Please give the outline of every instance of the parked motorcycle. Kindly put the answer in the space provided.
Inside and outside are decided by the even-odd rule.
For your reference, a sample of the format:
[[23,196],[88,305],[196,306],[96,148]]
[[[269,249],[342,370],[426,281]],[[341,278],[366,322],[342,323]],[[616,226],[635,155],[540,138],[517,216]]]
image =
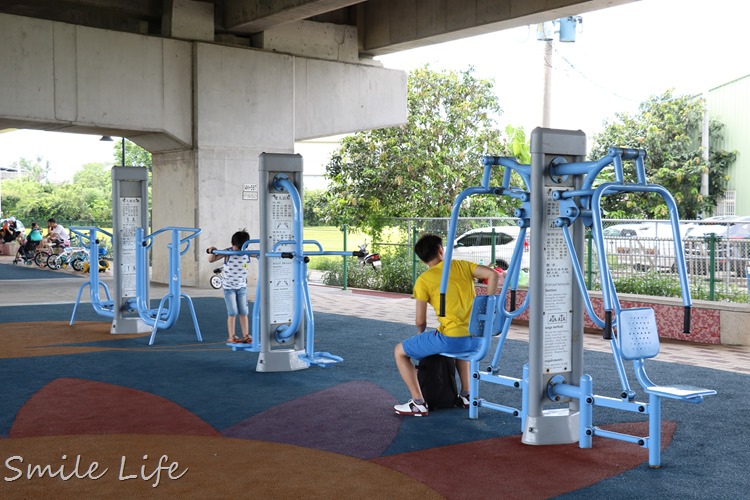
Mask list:
[[370,265],[373,269],[377,271],[382,265],[380,254],[376,252],[368,253],[367,248],[367,242],[366,242],[359,246],[359,252],[356,252],[359,262],[360,266],[364,267]]

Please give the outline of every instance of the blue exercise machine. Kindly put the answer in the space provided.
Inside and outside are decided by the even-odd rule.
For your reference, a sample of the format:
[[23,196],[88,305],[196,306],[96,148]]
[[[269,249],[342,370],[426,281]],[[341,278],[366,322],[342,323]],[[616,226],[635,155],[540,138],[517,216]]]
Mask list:
[[[516,308],[516,294],[529,221],[529,166],[519,164],[514,158],[486,156],[482,159],[483,167],[482,185],[468,188],[460,193],[453,205],[449,225],[445,253],[445,262],[441,281],[440,316],[445,316],[445,303],[448,286],[453,250],[461,204],[467,197],[481,195],[507,196],[520,201],[522,205],[513,212],[518,219],[517,223],[521,227],[503,283],[498,300],[494,295],[476,297],[472,310],[472,318],[469,331],[472,336],[480,336],[483,340],[478,350],[462,353],[442,353],[446,356],[470,362],[470,391],[469,418],[478,419],[478,408],[482,407],[510,414],[525,420],[525,403],[521,409],[489,401],[479,396],[480,381],[512,388],[520,388],[524,394],[527,388],[523,374],[521,378],[499,375],[499,364],[502,351],[512,320],[524,312],[528,307],[528,293],[521,307]],[[481,371],[479,364],[487,354],[494,334],[498,334],[499,338],[490,366]],[[490,186],[492,170],[497,166],[504,166],[502,186]],[[523,187],[513,186],[515,172],[523,182]],[[474,317],[474,308],[480,308],[478,314],[481,320]],[[510,296],[508,308],[505,298]],[[488,334],[488,324],[493,331]]]
[[[187,294],[181,292],[181,278],[180,257],[188,251],[191,245],[191,240],[198,236],[201,232],[199,228],[167,227],[158,230],[148,235],[144,235],[144,229],[139,226],[136,230],[136,297],[130,305],[135,307],[142,321],[152,327],[149,345],[153,345],[158,329],[170,329],[179,317],[181,298],[186,299],[189,305],[198,341],[203,341],[192,300]],[[169,287],[168,292],[160,301],[157,309],[152,309],[147,299],[149,286],[149,273],[148,250],[152,248],[156,236],[168,231],[172,237],[167,245],[169,260]],[[181,238],[181,233],[187,233],[187,236]]]
[[[683,333],[689,334],[692,302],[678,222],[679,218],[676,202],[670,193],[662,186],[648,183],[644,166],[645,150],[610,148],[606,156],[597,161],[570,163],[555,160],[549,165],[552,179],[570,176],[583,176],[580,189],[553,191],[552,199],[559,202],[561,215],[555,221],[555,226],[561,228],[568,251],[572,257],[574,275],[588,314],[592,321],[602,329],[604,340],[609,340],[622,391],[618,399],[594,394],[592,377],[582,374],[578,386],[558,375],[549,379],[548,392],[550,398],[565,397],[580,400],[579,441],[581,448],[591,448],[594,435],[638,444],[649,450],[649,468],[661,467],[661,398],[667,398],[693,403],[702,403],[705,396],[717,394],[715,390],[687,385],[658,385],[651,381],[645,370],[645,360],[655,357],[659,351],[659,339],[654,310],[650,308],[621,308],[607,258],[606,247],[603,235],[601,199],[608,194],[649,193],[661,196],[669,210],[677,272],[681,286],[684,309]],[[597,255],[604,311],[604,320],[596,315],[583,279],[583,273],[570,229],[578,218],[590,229]],[[593,409],[595,405],[648,415],[649,429],[647,436],[636,436],[605,430],[593,425]],[[648,395],[648,402],[639,402],[629,382],[624,364],[632,360],[635,377],[643,392]],[[604,168],[614,166],[615,181],[602,183],[594,187],[596,178]],[[627,182],[623,167],[623,160],[633,162],[635,169],[635,182]]]
[[[99,274],[96,270],[99,266],[95,264],[94,268],[90,266],[89,274],[89,278],[79,289],[71,317],[70,323],[71,327],[74,323],[75,315],[82,296],[83,291],[88,285],[90,294],[90,300],[95,312],[100,315],[108,318],[113,319],[115,315],[114,310],[114,302],[111,297],[109,289],[106,284],[100,281]],[[69,227],[70,232],[78,236],[82,241],[88,243],[89,260],[97,260],[99,256],[99,252],[100,234],[105,235],[112,238],[112,234],[100,228],[91,226],[82,226],[78,227]],[[102,300],[100,293],[100,288],[104,290],[106,299]]]
[[[343,358],[327,352],[314,352],[314,317],[309,292],[307,274],[307,265],[311,256],[357,256],[363,252],[325,251],[318,241],[312,240],[303,240],[303,216],[304,212],[301,195],[287,173],[277,173],[273,180],[274,188],[290,194],[293,206],[293,240],[280,240],[275,243],[271,252],[267,253],[265,257],[287,259],[291,259],[294,263],[294,281],[297,285],[294,289],[294,301],[295,307],[292,319],[289,325],[279,325],[273,332],[275,342],[286,343],[302,325],[302,309],[304,309],[306,330],[305,345],[305,353],[300,357],[306,363],[323,367],[333,363],[342,362]],[[292,251],[279,251],[283,245],[292,245]],[[305,245],[314,245],[319,249],[311,251],[303,249]]]
[[[299,186],[302,172],[301,156],[263,153],[260,158],[261,185],[266,186],[267,192],[261,194],[260,202],[261,220],[266,222],[261,228],[261,238],[247,241],[240,250],[213,250],[214,255],[247,255],[258,259],[259,271],[250,329],[253,339],[251,343],[226,343],[233,351],[260,352],[256,371],[289,371],[303,369],[311,366],[326,367],[344,360],[340,356],[314,350],[314,334],[315,326],[307,279],[307,265],[311,256],[359,256],[361,252],[324,251],[318,241],[303,239],[303,205]],[[259,244],[260,249],[252,250],[247,247]],[[306,250],[305,246],[315,246],[318,250]]]
[[[253,331],[254,342],[259,335],[260,347],[257,368],[259,372],[304,370],[313,365],[323,368],[344,360],[330,352],[314,351],[314,320],[307,279],[307,265],[311,256],[359,256],[361,252],[324,251],[318,241],[304,239],[303,229],[302,178],[302,156],[295,154],[281,154],[261,153],[259,162],[260,184],[263,188],[260,198],[260,210],[261,230],[259,260],[259,285],[255,303],[260,305],[257,311],[254,306],[253,316],[258,318],[259,328]],[[305,250],[306,245],[314,245],[318,250]]]
[[[585,136],[582,132],[537,128],[531,133],[531,165],[520,165],[510,158],[484,157],[485,172],[482,186],[465,190],[456,201],[451,217],[441,289],[441,316],[444,310],[458,207],[465,197],[474,194],[505,194],[521,199],[522,207],[514,212],[522,229],[530,228],[532,241],[529,290],[520,311],[529,308],[529,363],[524,366],[522,378],[500,377],[495,373],[507,328],[516,312],[513,294],[510,308],[500,307],[517,281],[520,253],[516,247],[499,301],[476,297],[478,321],[473,316],[469,334],[484,338],[479,351],[452,356],[470,361],[472,376],[470,418],[477,418],[479,407],[495,409],[521,417],[524,444],[543,445],[579,442],[580,448],[591,448],[594,435],[635,443],[649,450],[649,468],[661,467],[661,398],[668,398],[697,404],[717,391],[686,385],[655,385],[645,372],[645,360],[655,357],[659,350],[659,338],[653,308],[621,308],[607,260],[601,216],[601,198],[610,194],[647,193],[660,195],[668,206],[676,260],[675,266],[681,284],[684,309],[683,331],[689,334],[691,301],[676,205],[672,196],[664,187],[647,182],[644,165],[645,151],[611,148],[605,157],[596,161],[585,161]],[[592,377],[583,372],[583,313],[584,309],[610,343],[615,366],[622,388],[619,398],[594,395]],[[634,436],[602,429],[593,425],[593,410],[597,406],[648,415],[648,436]],[[597,255],[604,308],[604,319],[597,317],[585,285],[582,268],[584,228],[590,228]],[[522,389],[522,407],[518,410],[479,399],[479,381],[485,381]],[[492,336],[485,333],[487,323],[502,334],[492,364],[486,372],[478,370],[478,363],[487,353]],[[506,166],[503,187],[489,188],[489,168],[495,164]],[[629,382],[624,365],[632,360],[635,377],[648,402],[636,402],[636,394]],[[512,172],[520,173],[528,190],[510,188],[508,181]],[[635,182],[627,182],[622,161],[634,161]],[[597,184],[597,178],[604,168],[614,167],[614,180]]]

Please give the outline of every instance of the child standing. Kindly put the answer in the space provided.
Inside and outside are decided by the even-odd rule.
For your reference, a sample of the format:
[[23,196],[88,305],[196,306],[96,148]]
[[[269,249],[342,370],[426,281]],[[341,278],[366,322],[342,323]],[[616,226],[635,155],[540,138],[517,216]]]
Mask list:
[[[209,262],[214,262],[224,258],[223,272],[224,278],[223,285],[224,295],[228,317],[227,323],[228,335],[227,343],[252,343],[252,338],[249,334],[247,288],[247,282],[248,266],[250,259],[248,255],[231,255],[225,256],[212,254],[216,247],[212,246],[207,249]],[[244,243],[250,239],[247,230],[243,229],[232,234],[231,247],[225,250],[241,250]],[[235,321],[238,314],[242,335],[241,339],[235,335]]]

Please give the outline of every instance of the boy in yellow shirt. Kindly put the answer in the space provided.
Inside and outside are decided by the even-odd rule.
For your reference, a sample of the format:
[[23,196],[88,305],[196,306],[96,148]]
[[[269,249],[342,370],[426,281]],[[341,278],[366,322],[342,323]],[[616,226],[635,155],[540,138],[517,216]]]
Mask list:
[[[441,238],[433,234],[424,234],[415,245],[414,251],[429,268],[416,280],[413,295],[416,300],[416,325],[418,334],[399,343],[394,350],[395,361],[401,376],[410,392],[411,398],[407,403],[394,406],[395,412],[400,415],[419,416],[427,416],[429,411],[422,394],[411,358],[418,360],[434,354],[470,351],[478,348],[481,339],[470,336],[468,329],[472,306],[475,295],[474,278],[486,279],[488,294],[496,294],[499,276],[492,268],[461,260],[452,260],[446,296],[445,317],[437,317],[440,325],[436,330],[425,331],[427,327],[427,304],[429,303],[439,315],[440,285],[442,278],[444,258],[444,251]],[[468,362],[457,360],[456,364],[461,384],[461,391],[460,395],[465,407],[469,405],[468,395],[470,373]]]

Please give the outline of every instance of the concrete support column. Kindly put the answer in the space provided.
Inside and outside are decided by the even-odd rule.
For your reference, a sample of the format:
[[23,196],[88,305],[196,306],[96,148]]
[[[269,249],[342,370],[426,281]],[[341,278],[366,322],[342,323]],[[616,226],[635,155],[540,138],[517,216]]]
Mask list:
[[[258,157],[263,152],[294,152],[294,57],[253,50],[232,49],[210,44],[196,44],[194,48],[193,150],[153,154],[152,200],[152,229],[168,226],[200,227],[202,232],[189,252],[182,257],[182,280],[185,285],[206,286],[216,264],[208,263],[205,252],[207,246],[228,247],[233,232],[245,228],[253,239],[259,237],[258,202],[250,193],[258,192]],[[152,279],[162,283],[167,280],[166,246],[154,246]],[[255,283],[257,266],[251,265],[250,282]]]
[[[358,129],[392,125],[406,120],[406,79],[403,73],[376,67],[303,58],[282,54],[196,43],[193,52],[193,150],[154,153],[152,187],[153,229],[169,226],[200,227],[203,232],[196,240],[195,247],[182,258],[182,280],[185,285],[206,286],[216,264],[208,264],[204,249],[211,245],[222,247],[229,246],[231,235],[244,227],[255,240],[260,233],[258,193],[264,189],[258,185],[258,162],[260,153],[294,153],[294,140],[337,134]],[[159,283],[167,280],[166,247],[154,248],[152,278]],[[254,263],[250,270],[250,285],[254,286],[258,268]]]
[[[181,262],[182,281],[183,285],[207,287],[212,271],[221,263],[209,263],[204,249],[211,245],[221,248],[230,246],[231,234],[245,228],[253,239],[258,237],[260,231],[258,198],[251,193],[258,193],[258,157],[262,151],[258,149],[226,147],[220,148],[210,148],[153,155],[152,202],[153,213],[152,226],[155,230],[165,226],[198,227],[203,231]],[[152,279],[158,282],[166,282],[168,278],[166,239],[163,245],[155,245],[153,249],[153,261],[165,264],[153,266]],[[254,283],[257,277],[257,266],[254,261],[249,270],[250,283]]]

